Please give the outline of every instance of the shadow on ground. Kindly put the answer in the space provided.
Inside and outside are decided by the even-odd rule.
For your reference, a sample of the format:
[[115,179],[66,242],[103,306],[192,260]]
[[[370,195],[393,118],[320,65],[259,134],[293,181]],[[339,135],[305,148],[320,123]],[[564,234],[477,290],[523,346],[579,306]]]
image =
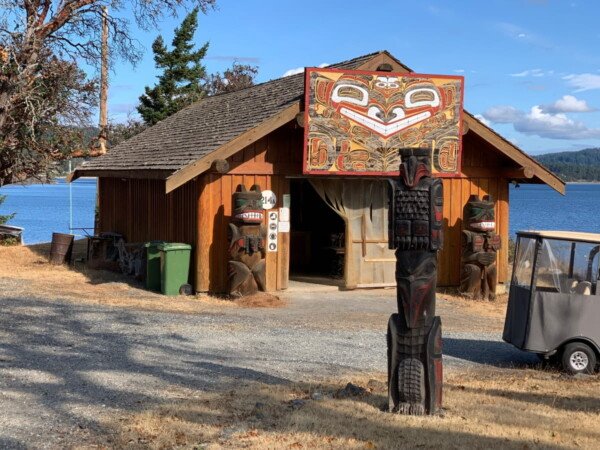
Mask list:
[[540,365],[540,360],[536,355],[528,352],[521,351],[509,344],[502,341],[475,339],[443,337],[443,351],[444,355],[476,363],[500,367],[528,367]]
[[[169,331],[169,323],[142,323],[136,315],[124,309],[97,307],[10,297],[0,299],[0,307],[4,312],[0,318],[0,392],[10,392],[10,396],[0,396],[0,409],[12,411],[16,417],[29,417],[32,411],[39,411],[31,417],[39,416],[39,423],[28,423],[32,436],[45,427],[45,417],[56,423],[88,429],[98,435],[104,434],[101,423],[93,418],[96,413],[116,408],[126,411],[138,410],[141,405],[151,405],[165,401],[164,386],[172,387],[174,397],[200,389],[225,388],[229,385],[246,381],[258,381],[269,384],[286,384],[288,380],[259,371],[237,367],[235,355],[225,356],[216,349],[198,348],[190,343],[186,337],[174,331]],[[37,447],[41,442],[22,442],[5,427],[0,432],[0,448]],[[143,330],[147,325],[157,332],[153,337]],[[44,433],[43,442],[51,437]],[[124,326],[130,331],[123,333]]]

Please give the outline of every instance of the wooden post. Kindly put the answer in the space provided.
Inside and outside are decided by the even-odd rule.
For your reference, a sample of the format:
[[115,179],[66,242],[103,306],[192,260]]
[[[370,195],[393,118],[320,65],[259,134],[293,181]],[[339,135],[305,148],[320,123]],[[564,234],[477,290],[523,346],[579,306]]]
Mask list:
[[99,135],[98,139],[100,149],[99,154],[106,154],[107,128],[107,102],[108,80],[108,9],[105,5],[102,9],[102,30],[101,53],[101,65],[100,98],[99,127]]
[[228,161],[224,159],[218,159],[213,161],[209,170],[210,172],[215,173],[223,174],[228,172],[230,167]]

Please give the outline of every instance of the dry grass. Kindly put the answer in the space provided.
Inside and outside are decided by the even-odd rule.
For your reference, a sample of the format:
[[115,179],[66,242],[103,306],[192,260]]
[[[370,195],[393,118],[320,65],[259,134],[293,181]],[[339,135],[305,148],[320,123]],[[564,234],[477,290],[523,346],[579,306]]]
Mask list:
[[455,289],[445,289],[438,293],[438,298],[442,298],[466,311],[485,317],[491,317],[493,318],[500,317],[504,318],[508,301],[508,293],[498,295],[494,301],[478,300],[473,300],[459,295]]
[[276,308],[280,307],[285,306],[286,302],[279,297],[268,293],[259,292],[257,294],[245,297],[240,298],[235,300],[234,303],[241,307],[252,308]]
[[[348,380],[318,385],[306,384],[284,385],[247,384],[229,392],[211,393],[199,392],[195,399],[186,398],[177,403],[122,418],[111,443],[116,448],[316,448],[520,448],[597,448],[600,440],[600,382],[598,378],[576,379],[556,373],[527,370],[502,371],[489,369],[468,373],[450,373],[445,380],[444,417],[408,417],[383,412],[381,408],[386,402],[385,378],[381,374],[372,379],[360,377],[351,381],[367,388],[368,393],[361,397],[338,399],[335,394]],[[322,399],[313,399],[316,392],[322,395]]]
[[[112,271],[88,269],[82,262],[77,262],[72,266],[56,266],[48,263],[49,243],[31,246],[0,247],[0,259],[6,263],[0,265],[0,277],[6,286],[4,295],[16,297],[32,297],[42,299],[60,299],[82,303],[100,304],[122,307],[185,313],[236,307],[236,303],[204,295],[168,297],[145,290],[141,284],[130,277]],[[74,261],[85,255],[85,241],[76,241],[74,251]],[[272,301],[274,307],[276,302]]]

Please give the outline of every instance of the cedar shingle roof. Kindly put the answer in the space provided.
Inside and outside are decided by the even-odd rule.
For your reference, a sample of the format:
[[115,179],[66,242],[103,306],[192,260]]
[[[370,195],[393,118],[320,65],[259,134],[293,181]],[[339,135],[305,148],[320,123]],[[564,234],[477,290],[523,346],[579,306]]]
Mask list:
[[[107,154],[83,163],[71,175],[70,180],[83,176],[115,176],[167,179],[166,187],[167,193],[205,170],[198,163],[203,157],[205,162],[210,159],[211,154],[245,133],[251,132],[270,120],[288,110],[302,99],[304,92],[304,73],[273,80],[231,93],[208,97],[187,107],[110,150]],[[470,129],[520,166],[534,169],[535,175],[532,181],[545,183],[564,194],[565,185],[562,180],[523,151],[475,118],[465,110],[463,119]],[[335,64],[329,67],[352,70],[359,68],[379,56],[393,60],[407,71],[411,70],[386,51],[380,51]],[[169,179],[181,178],[169,185]]]
[[[106,154],[83,163],[76,170],[78,176],[85,176],[85,172],[116,171],[156,170],[167,174],[176,171],[212,152],[241,134],[253,128],[301,99],[304,93],[304,74],[300,73],[260,84],[235,92],[208,97],[193,104],[113,148]],[[382,52],[377,52],[329,66],[344,69],[355,69]]]

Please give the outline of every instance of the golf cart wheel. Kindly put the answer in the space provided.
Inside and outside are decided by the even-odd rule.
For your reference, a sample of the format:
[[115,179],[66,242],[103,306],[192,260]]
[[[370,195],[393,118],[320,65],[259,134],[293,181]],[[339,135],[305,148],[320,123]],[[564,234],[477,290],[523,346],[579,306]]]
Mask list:
[[562,357],[562,364],[564,369],[572,374],[585,373],[589,374],[594,372],[596,364],[596,356],[593,350],[586,344],[578,342],[574,342],[566,345]]

